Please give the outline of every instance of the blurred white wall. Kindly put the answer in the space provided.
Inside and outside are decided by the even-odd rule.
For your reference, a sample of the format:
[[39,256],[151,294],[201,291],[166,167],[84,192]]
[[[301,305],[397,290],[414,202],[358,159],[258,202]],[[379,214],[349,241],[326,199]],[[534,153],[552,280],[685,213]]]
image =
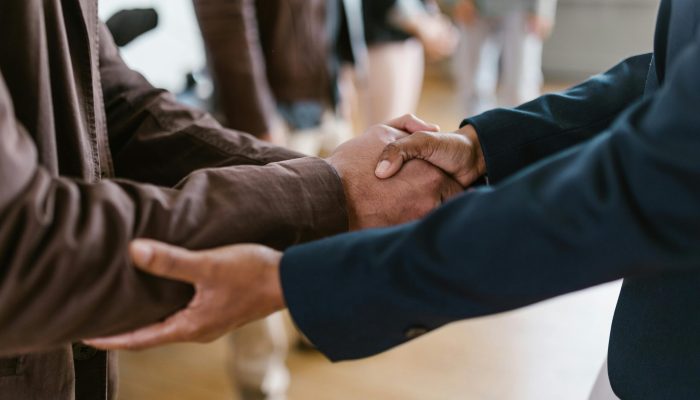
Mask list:
[[628,56],[652,51],[656,13],[658,9],[659,0],[559,0],[556,26],[552,37],[545,46],[543,65],[546,77],[555,80],[563,80],[580,79],[607,69]]
[[205,64],[205,56],[198,26],[195,18],[191,0],[100,0],[100,17],[105,20],[121,9],[154,7],[159,15],[159,26],[154,30],[137,39],[122,49],[122,56],[129,65],[146,76],[155,86],[178,92],[184,87],[185,75],[191,71],[201,69]]

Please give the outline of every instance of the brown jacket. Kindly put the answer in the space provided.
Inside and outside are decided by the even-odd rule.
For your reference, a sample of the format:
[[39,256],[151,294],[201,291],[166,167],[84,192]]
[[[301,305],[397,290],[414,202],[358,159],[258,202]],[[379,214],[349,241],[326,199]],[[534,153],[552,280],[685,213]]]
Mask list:
[[290,102],[304,100],[328,104],[331,102],[331,79],[329,75],[330,51],[329,35],[326,24],[326,0],[193,0],[208,56],[211,71],[216,81],[220,106],[229,126],[259,135],[268,133],[274,125],[277,102]]
[[81,339],[118,332],[154,322],[184,305],[192,294],[190,286],[145,276],[131,266],[125,249],[133,237],[151,237],[197,249],[242,241],[257,241],[280,247],[345,230],[347,222],[342,186],[334,171],[323,161],[266,145],[247,135],[223,129],[206,114],[178,105],[168,93],[155,89],[123,63],[106,29],[98,22],[96,0],[0,0],[0,357],[0,399],[110,399],[115,397],[114,368],[106,361],[112,357],[82,345],[69,345]]

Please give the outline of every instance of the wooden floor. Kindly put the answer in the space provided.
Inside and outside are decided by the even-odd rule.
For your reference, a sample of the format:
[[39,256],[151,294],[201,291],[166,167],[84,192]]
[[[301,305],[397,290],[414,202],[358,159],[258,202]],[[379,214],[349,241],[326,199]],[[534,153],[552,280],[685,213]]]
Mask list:
[[[292,384],[289,395],[291,400],[350,400],[379,399],[424,400],[428,399],[541,400],[585,400],[606,352],[610,322],[620,283],[613,283],[507,314],[454,324],[407,345],[371,359],[332,365],[318,354],[293,352],[288,363],[292,373]],[[178,345],[145,352],[121,354],[121,398],[128,400],[209,400],[235,399],[224,369],[227,348],[225,342],[220,341],[209,345]],[[432,78],[427,84],[419,114],[427,119],[440,123],[444,129],[456,127],[461,117],[448,83]]]

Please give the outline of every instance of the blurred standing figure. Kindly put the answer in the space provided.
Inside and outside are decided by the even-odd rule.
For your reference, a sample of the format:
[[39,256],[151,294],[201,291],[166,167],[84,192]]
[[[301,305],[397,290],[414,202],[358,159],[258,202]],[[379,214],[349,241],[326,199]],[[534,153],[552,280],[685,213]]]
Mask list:
[[[343,8],[340,0],[193,0],[204,41],[210,68],[214,79],[218,108],[229,127],[249,132],[261,138],[307,154],[316,154],[333,149],[349,135],[349,126],[339,123],[335,111],[339,101],[337,82],[338,69],[337,48],[341,46],[349,47],[348,35],[340,35],[343,22]],[[336,137],[339,130],[348,131],[342,138]],[[323,140],[331,140],[325,147]]]
[[[350,126],[337,111],[341,103],[338,80],[341,63],[355,59],[353,35],[363,29],[349,23],[347,16],[352,12],[361,23],[359,0],[343,0],[193,0],[207,55],[209,68],[215,83],[216,108],[228,127],[250,133],[260,138],[305,154],[316,155],[327,154],[353,135]],[[297,338],[293,329],[287,329],[286,316],[280,312],[265,319],[248,325],[232,333],[229,338],[233,351],[228,363],[231,377],[243,400],[285,400],[290,380],[286,362],[289,343]]]
[[457,43],[458,33],[447,17],[441,14],[434,0],[362,0],[366,40],[368,47],[368,68],[366,80],[358,79],[360,103],[362,103],[363,125],[367,127],[399,115],[415,113],[420,96],[423,82],[425,57],[431,60],[438,60],[452,54]]
[[514,106],[539,97],[543,81],[541,65],[543,42],[550,34],[553,27],[556,11],[556,0],[459,0],[454,9],[455,19],[461,24],[462,38],[455,60],[455,65],[460,95],[469,116],[476,115],[499,106]]
[[[326,0],[193,0],[194,6],[204,42],[210,70],[215,83],[216,108],[228,127],[251,133],[259,138],[309,154],[318,154],[320,150],[319,130],[326,110],[334,106],[333,77],[330,69],[331,36],[328,32]],[[234,386],[243,400],[285,400],[290,380],[289,372],[286,366],[289,338],[283,314],[279,313],[248,325],[228,336],[232,349],[228,367]],[[304,138],[299,145],[298,137]]]

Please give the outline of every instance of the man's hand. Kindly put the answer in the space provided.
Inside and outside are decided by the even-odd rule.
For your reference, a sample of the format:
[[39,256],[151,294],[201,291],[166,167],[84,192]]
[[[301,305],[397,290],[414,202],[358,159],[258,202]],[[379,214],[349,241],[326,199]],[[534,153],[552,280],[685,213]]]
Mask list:
[[105,338],[86,340],[87,344],[104,349],[122,349],[137,350],[177,342],[209,342],[236,328],[266,316],[285,307],[279,275],[281,253],[261,245],[236,245],[207,251],[193,252],[180,248],[148,240],[137,240],[132,243],[130,251],[134,263],[145,272],[158,276],[194,284],[196,293],[187,307],[162,322],[132,332]]
[[375,176],[374,171],[377,159],[385,146],[407,136],[406,132],[427,131],[437,131],[438,127],[424,122],[412,116],[404,116],[385,125],[379,125],[371,128],[364,134],[340,146],[327,160],[338,172],[342,180],[348,204],[350,218],[349,222],[351,230],[395,225],[417,219],[425,215],[445,200],[462,192],[462,187],[442,171],[423,161],[418,160],[408,163],[394,178],[382,181]]
[[441,133],[421,131],[387,145],[380,156],[375,172],[377,177],[384,179],[390,178],[401,171],[403,165],[411,160],[418,159],[426,161],[441,169],[450,175],[465,188],[469,186],[486,172],[485,162],[477,134],[472,126],[467,125],[455,133]]

